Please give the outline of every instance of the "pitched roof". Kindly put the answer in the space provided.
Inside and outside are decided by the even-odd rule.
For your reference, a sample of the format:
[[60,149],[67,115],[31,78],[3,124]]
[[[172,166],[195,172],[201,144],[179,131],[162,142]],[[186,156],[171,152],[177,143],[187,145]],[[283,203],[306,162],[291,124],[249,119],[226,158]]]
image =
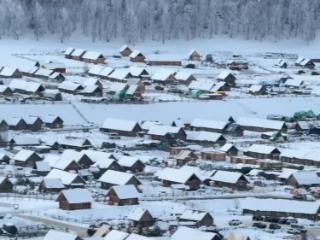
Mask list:
[[274,150],[278,150],[277,149],[276,147],[262,144],[252,144],[247,150],[248,152],[252,152],[266,154],[271,154]]
[[211,178],[211,180],[221,182],[230,183],[235,184],[241,178],[245,176],[241,173],[237,172],[225,171],[221,171],[219,170],[215,172],[215,173]]
[[49,230],[49,231],[44,238],[44,240],[55,240],[59,239],[68,240],[76,240],[78,236],[72,233],[56,231],[57,230]]
[[110,189],[113,189],[118,197],[120,199],[124,199],[139,198],[139,193],[134,185],[122,185],[118,186],[114,186]]
[[104,122],[102,128],[114,130],[118,130],[131,132],[138,123],[135,121],[121,119],[107,118]]
[[28,160],[30,156],[31,157],[33,154],[37,154],[35,152],[30,150],[23,149],[21,150],[14,156],[14,160],[22,161],[24,162]]
[[283,121],[271,120],[260,118],[248,118],[242,117],[237,121],[239,125],[243,126],[252,127],[269,128],[269,129],[282,130],[284,123]]
[[188,170],[184,170],[183,168],[178,169],[170,168],[166,168],[156,173],[157,177],[161,179],[161,180],[165,180],[177,183],[185,184],[193,175],[198,176],[193,172]]
[[177,230],[171,237],[172,240],[191,240],[195,239],[200,240],[212,240],[216,235],[216,233],[200,231],[201,230],[185,227],[179,227]]
[[203,119],[196,119],[192,121],[190,125],[193,127],[198,127],[202,128],[215,129],[221,130],[225,129],[228,124],[228,122],[226,121],[219,121]]
[[52,169],[47,175],[45,178],[50,179],[60,179],[64,185],[68,185],[72,184],[73,181],[78,177],[80,177],[77,174],[68,172],[58,169]]
[[68,202],[72,204],[81,203],[86,203],[90,202],[91,203],[93,201],[91,195],[91,193],[86,189],[70,189],[68,190],[64,190],[59,194],[63,194]]
[[125,240],[129,235],[129,233],[116,230],[111,230],[104,238],[104,240]]
[[126,185],[130,179],[134,177],[134,175],[130,173],[128,173],[117,171],[111,170],[107,170],[99,179],[98,181],[116,185]]
[[197,141],[212,142],[216,142],[221,138],[223,137],[222,134],[205,131],[186,131],[187,136],[186,139],[192,141]]

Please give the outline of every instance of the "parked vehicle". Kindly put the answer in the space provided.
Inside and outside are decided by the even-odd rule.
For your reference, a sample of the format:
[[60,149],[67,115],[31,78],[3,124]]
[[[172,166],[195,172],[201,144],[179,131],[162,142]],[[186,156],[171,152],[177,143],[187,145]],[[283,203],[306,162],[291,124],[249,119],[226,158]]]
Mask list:
[[258,222],[254,222],[252,226],[255,227],[262,229],[264,229],[268,226],[264,223]]
[[276,230],[277,229],[281,229],[281,226],[280,225],[275,223],[271,223],[269,226],[269,229]]
[[237,219],[233,219],[229,221],[229,225],[232,226],[238,226],[243,223],[239,220]]
[[291,228],[290,227],[287,231],[287,233],[297,235],[301,233],[301,231],[297,229]]

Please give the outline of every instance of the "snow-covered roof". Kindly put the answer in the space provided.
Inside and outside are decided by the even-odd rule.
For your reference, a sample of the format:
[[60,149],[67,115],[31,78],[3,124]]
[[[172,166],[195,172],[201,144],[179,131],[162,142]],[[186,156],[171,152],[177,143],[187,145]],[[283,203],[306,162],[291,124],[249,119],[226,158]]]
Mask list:
[[285,82],[285,86],[299,87],[303,85],[304,83],[304,81],[300,79],[287,79]]
[[126,92],[127,95],[134,95],[137,91],[139,89],[139,85],[137,84],[130,84],[129,87]]
[[320,161],[320,150],[316,149],[311,149],[313,150],[307,149],[283,149],[281,152],[281,157],[294,158],[306,160],[316,161]]
[[175,74],[175,78],[180,81],[186,81],[190,79],[190,78],[194,78],[193,74],[190,72],[184,71],[180,71]]
[[119,50],[119,52],[121,52],[127,49],[130,49],[131,50],[129,46],[127,45],[123,45]]
[[108,170],[99,178],[99,182],[103,182],[115,185],[126,185],[134,176],[133,174],[124,172],[116,171],[112,170]]
[[53,70],[43,68],[39,68],[34,74],[38,76],[46,77],[50,77],[54,72]]
[[63,81],[63,82],[59,84],[58,88],[64,90],[71,91],[75,91],[79,89],[80,87],[81,89],[81,85],[77,83],[69,81]]
[[39,137],[30,135],[17,135],[15,136],[11,139],[12,142],[13,140],[16,145],[40,145],[41,141]]
[[182,168],[178,169],[170,168],[166,168],[156,173],[157,177],[162,180],[165,180],[177,183],[185,184],[193,175],[197,175],[191,171],[187,170],[185,170]]
[[91,193],[86,189],[71,189],[67,190],[63,190],[60,194],[63,194],[68,202],[72,204],[83,203],[90,203],[93,201],[91,195]]
[[297,181],[298,185],[320,185],[320,178],[317,172],[318,171],[298,171],[291,174],[295,179]]
[[113,186],[112,188],[115,192],[119,199],[124,199],[139,198],[139,193],[134,185],[121,185],[119,186]]
[[124,81],[128,78],[132,77],[131,76],[129,69],[122,69],[118,68],[120,69],[115,69],[108,77],[110,78],[119,80]]
[[52,169],[47,175],[45,178],[50,179],[60,179],[64,185],[70,185],[78,176],[77,174],[68,172],[58,169]]
[[129,57],[132,58],[134,58],[138,56],[139,55],[144,55],[140,52],[142,51],[136,50],[134,50],[130,55]]
[[221,72],[220,73],[217,77],[218,80],[224,80],[231,74],[233,73],[229,72],[231,71],[225,70]]
[[171,237],[172,240],[195,240],[193,239],[202,240],[212,240],[216,235],[216,233],[200,231],[201,230],[185,227],[182,226],[177,229],[177,230]]
[[138,161],[140,161],[138,157],[134,156],[123,156],[119,158],[118,163],[122,166],[127,167],[131,167]]
[[23,149],[21,150],[14,156],[14,160],[22,161],[24,162],[28,160],[33,154],[37,154],[35,152],[30,150]]
[[274,150],[278,150],[277,149],[276,147],[262,144],[253,144],[246,150],[249,152],[259,153],[264,154],[271,154]]
[[46,188],[51,189],[63,189],[65,187],[62,182],[61,179],[45,178],[43,180],[43,184],[44,184]]
[[146,212],[149,212],[150,215],[150,213],[147,209],[141,208],[137,208],[135,209],[131,212],[129,214],[127,218],[130,220],[136,221],[140,221],[143,216]]
[[109,82],[104,86],[106,87],[106,91],[109,92],[116,92],[125,91],[128,86],[128,84],[127,83],[115,82]]
[[286,168],[282,168],[281,173],[278,177],[282,179],[287,179],[294,173],[298,171],[297,169]]
[[34,93],[38,91],[42,86],[40,83],[36,82],[23,80],[22,79],[20,80],[14,80],[10,82],[9,86],[12,90],[19,89],[17,90],[22,90],[28,92]]
[[199,221],[203,219],[203,218],[209,213],[204,211],[190,210],[185,210],[187,211],[184,211],[180,217],[180,219],[187,220],[195,221]]
[[130,72],[132,76],[136,77],[140,77],[145,71],[147,75],[148,74],[147,70],[144,68],[142,67],[132,66],[129,68],[129,72]]
[[246,209],[254,211],[262,211],[260,212],[266,211],[277,212],[296,213],[311,214],[315,214],[319,211],[320,205],[320,201],[300,201],[296,200],[274,199],[268,198],[264,199],[252,198],[248,198],[243,201],[241,201],[241,207],[242,209]]
[[217,170],[219,171],[214,172],[216,173],[211,177],[211,180],[219,182],[222,182],[234,184],[237,183],[237,182],[240,178],[244,177],[242,173],[238,172],[224,171]]
[[0,76],[8,77],[12,77],[15,73],[15,72],[20,71],[16,68],[8,67],[3,67],[1,71],[0,72]]
[[55,230],[49,230],[49,231],[44,238],[44,240],[56,240],[60,239],[67,240],[75,240],[79,237],[77,235],[72,233],[66,232],[62,232]]
[[152,80],[161,81],[166,81],[171,77],[175,78],[174,77],[175,71],[171,70],[162,70],[158,71],[154,74],[152,76]]
[[96,60],[101,57],[104,57],[102,53],[93,51],[86,51],[84,55],[81,57],[85,59]]
[[263,85],[251,85],[249,89],[249,92],[255,93],[261,91],[263,89]]
[[214,129],[222,130],[225,129],[228,124],[228,122],[226,121],[219,121],[203,119],[196,119],[192,121],[190,125],[193,127],[201,128]]
[[153,125],[152,127],[151,125],[148,131],[148,134],[152,135],[161,136],[165,136],[167,134],[177,134],[181,129],[182,128],[169,126],[163,125]]
[[209,92],[214,87],[215,83],[215,82],[211,80],[207,80],[203,79],[204,80],[195,80],[190,83],[188,87],[188,88],[192,90],[207,91]]
[[234,145],[231,143],[227,143],[223,145],[220,149],[221,151],[226,152],[230,150]]
[[104,240],[125,240],[129,235],[129,233],[116,230],[111,230],[104,238]]
[[64,54],[66,55],[70,55],[75,49],[73,47],[69,47],[65,50]]
[[6,91],[10,91],[11,89],[6,85],[0,85],[0,93],[5,93]]
[[222,136],[222,134],[205,131],[186,131],[187,136],[186,139],[192,141],[200,141],[215,142],[219,140]]
[[85,53],[87,51],[83,49],[75,49],[71,54],[72,57],[79,57]]
[[269,128],[269,129],[282,130],[284,123],[283,121],[271,120],[259,118],[250,118],[240,117],[237,123],[242,126],[252,127]]
[[104,121],[102,128],[114,130],[118,130],[131,132],[138,123],[135,121],[121,119],[109,118]]

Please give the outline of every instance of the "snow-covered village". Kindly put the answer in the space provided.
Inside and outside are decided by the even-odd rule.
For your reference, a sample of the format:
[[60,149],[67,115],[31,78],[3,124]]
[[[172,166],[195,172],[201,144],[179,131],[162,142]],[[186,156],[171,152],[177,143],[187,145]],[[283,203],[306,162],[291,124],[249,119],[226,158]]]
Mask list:
[[[171,240],[320,240],[320,46],[317,36],[320,20],[315,14],[320,5],[317,0],[297,1],[280,1],[273,6],[278,9],[273,23],[271,10],[265,10],[272,1],[251,1],[227,0],[223,4],[218,0],[191,1],[150,0],[149,6],[145,0],[79,0],[77,7],[71,10],[75,0],[52,0],[52,5],[36,0],[28,2],[0,0],[0,22],[4,29],[0,29],[0,239],[53,240]],[[256,9],[269,26],[250,25],[251,14],[245,22],[247,11]],[[309,20],[294,12],[305,11],[308,4],[313,10]],[[239,29],[230,23],[237,15],[244,25]],[[280,24],[282,20],[291,24],[289,30]],[[176,13],[178,17],[174,23],[168,16]],[[209,18],[203,13],[216,9]],[[88,21],[89,16],[95,19],[94,23]],[[279,29],[283,30],[283,37],[278,34]],[[57,9],[56,15],[48,8]],[[108,12],[108,16],[102,16],[102,11]]]

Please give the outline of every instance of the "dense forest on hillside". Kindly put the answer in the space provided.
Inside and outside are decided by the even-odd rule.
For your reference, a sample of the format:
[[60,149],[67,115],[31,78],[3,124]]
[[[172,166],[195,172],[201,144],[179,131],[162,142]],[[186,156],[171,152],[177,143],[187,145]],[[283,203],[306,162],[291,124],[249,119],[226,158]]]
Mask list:
[[214,38],[222,35],[232,38],[239,37],[247,39],[268,39],[275,40],[295,38],[300,38],[306,41],[314,40],[320,27],[320,0],[315,0],[0,0],[0,37],[10,37],[18,39],[24,36],[33,36],[38,39],[44,36],[54,36],[63,41],[76,34],[80,34],[89,37],[94,41],[99,40],[109,41],[121,38],[129,42],[152,40],[164,41],[174,39]]

